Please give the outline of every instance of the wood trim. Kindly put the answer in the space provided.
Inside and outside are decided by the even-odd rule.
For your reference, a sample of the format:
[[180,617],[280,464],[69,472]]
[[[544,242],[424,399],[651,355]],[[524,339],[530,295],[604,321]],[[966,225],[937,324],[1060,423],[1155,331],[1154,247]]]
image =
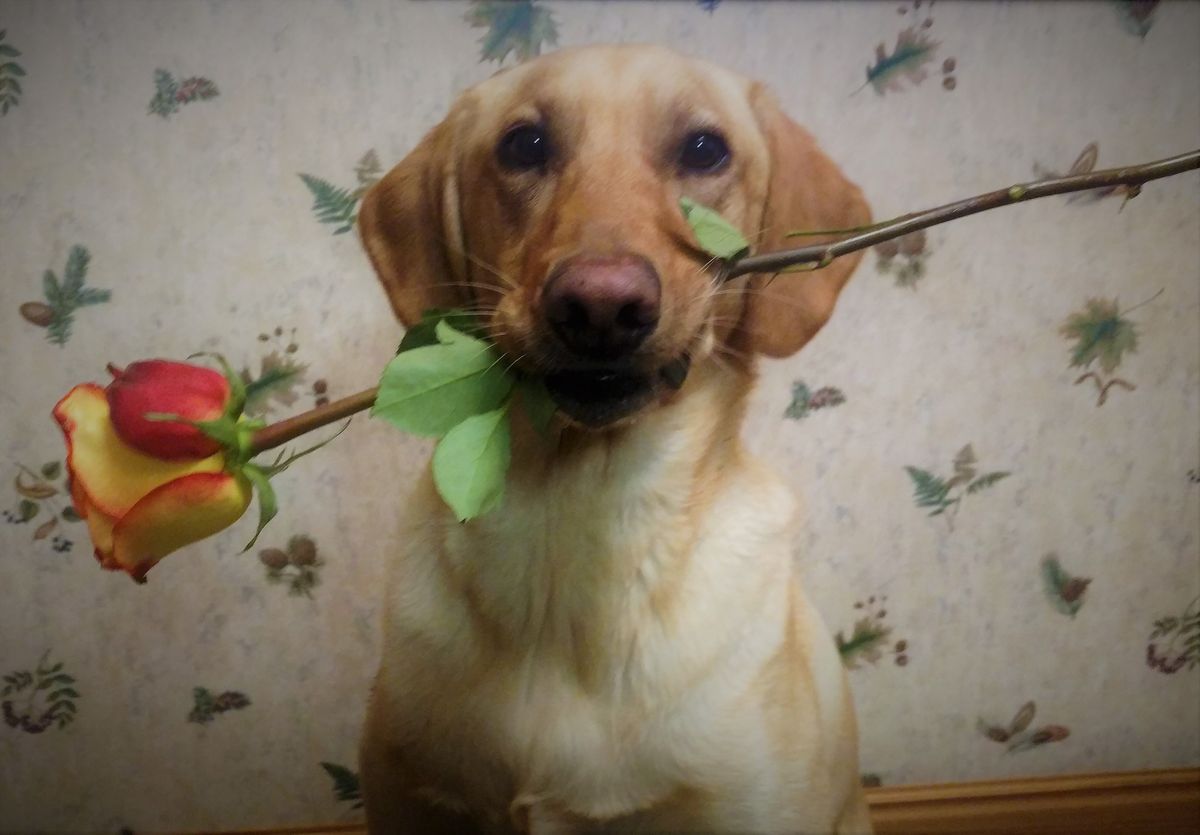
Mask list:
[[1061,776],[948,784],[883,787],[866,790],[877,835],[994,835],[1016,833],[1031,835],[1192,835],[1200,834],[1200,768]]
[[[1187,768],[939,784],[870,788],[866,792],[877,835],[1114,835],[1200,835],[1200,768]],[[328,826],[242,830],[223,835],[363,835],[365,829],[360,823]]]

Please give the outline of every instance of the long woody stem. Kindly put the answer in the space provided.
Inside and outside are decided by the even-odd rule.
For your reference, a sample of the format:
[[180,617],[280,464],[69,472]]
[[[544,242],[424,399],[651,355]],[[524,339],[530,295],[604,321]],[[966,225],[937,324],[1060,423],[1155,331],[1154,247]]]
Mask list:
[[802,264],[826,265],[836,258],[915,231],[981,212],[1020,202],[1061,194],[1117,186],[1137,187],[1149,181],[1171,176],[1200,168],[1200,150],[1141,165],[1130,166],[1012,186],[923,211],[909,214],[835,242],[744,257],[727,265],[723,274],[725,280],[751,273],[771,273]]
[[302,435],[326,425],[349,417],[372,406],[379,388],[372,388],[332,402],[268,426],[255,433],[252,442],[252,455],[283,445]]
[[[1130,197],[1146,182],[1200,169],[1200,150],[1154,162],[1017,185],[962,200],[924,211],[908,214],[894,220],[852,231],[857,233],[836,242],[746,256],[726,264],[721,275],[722,281],[752,273],[774,273],[796,265],[809,264],[824,267],[836,258],[915,231],[1007,205],[1060,194],[1121,186],[1130,187]],[[302,435],[372,407],[379,389],[372,388],[289,418],[261,429],[254,435],[252,449],[255,454],[280,446]]]

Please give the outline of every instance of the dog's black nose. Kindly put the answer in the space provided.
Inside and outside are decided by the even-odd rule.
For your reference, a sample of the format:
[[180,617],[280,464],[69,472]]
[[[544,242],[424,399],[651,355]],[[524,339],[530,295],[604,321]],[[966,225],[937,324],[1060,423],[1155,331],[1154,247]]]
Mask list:
[[660,315],[661,287],[657,273],[646,259],[636,255],[584,256],[568,258],[557,265],[543,289],[542,300],[543,314],[555,335],[571,352],[585,358],[611,360],[623,358],[634,351],[655,329]]

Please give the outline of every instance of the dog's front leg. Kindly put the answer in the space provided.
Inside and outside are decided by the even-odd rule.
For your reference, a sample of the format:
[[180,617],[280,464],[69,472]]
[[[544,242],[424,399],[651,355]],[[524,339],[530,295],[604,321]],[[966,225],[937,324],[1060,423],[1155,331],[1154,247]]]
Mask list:
[[360,747],[360,783],[366,814],[368,835],[473,835],[482,831],[469,816],[437,806],[419,794],[412,782],[412,764],[406,761],[403,750],[392,742],[388,731],[389,725],[377,694],[372,694]]

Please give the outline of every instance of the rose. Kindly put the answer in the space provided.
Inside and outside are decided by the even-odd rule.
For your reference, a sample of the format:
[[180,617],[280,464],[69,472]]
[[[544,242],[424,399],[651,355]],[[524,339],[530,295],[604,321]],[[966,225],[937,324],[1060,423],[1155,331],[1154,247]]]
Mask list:
[[228,528],[244,514],[261,474],[238,453],[241,390],[216,371],[188,364],[154,360],[134,364],[123,371],[111,368],[115,379],[107,390],[90,383],[74,387],[52,410],[65,436],[72,498],[76,512],[86,520],[97,558],[105,568],[126,571],[140,583],[149,569],[167,554]]
[[114,429],[121,440],[138,451],[163,460],[190,459],[207,457],[221,450],[222,445],[191,423],[148,419],[147,415],[173,414],[187,421],[200,422],[216,420],[226,413],[231,397],[230,383],[225,376],[211,369],[185,363],[157,359],[136,362],[122,370],[110,364],[109,369],[115,379],[105,390]]

